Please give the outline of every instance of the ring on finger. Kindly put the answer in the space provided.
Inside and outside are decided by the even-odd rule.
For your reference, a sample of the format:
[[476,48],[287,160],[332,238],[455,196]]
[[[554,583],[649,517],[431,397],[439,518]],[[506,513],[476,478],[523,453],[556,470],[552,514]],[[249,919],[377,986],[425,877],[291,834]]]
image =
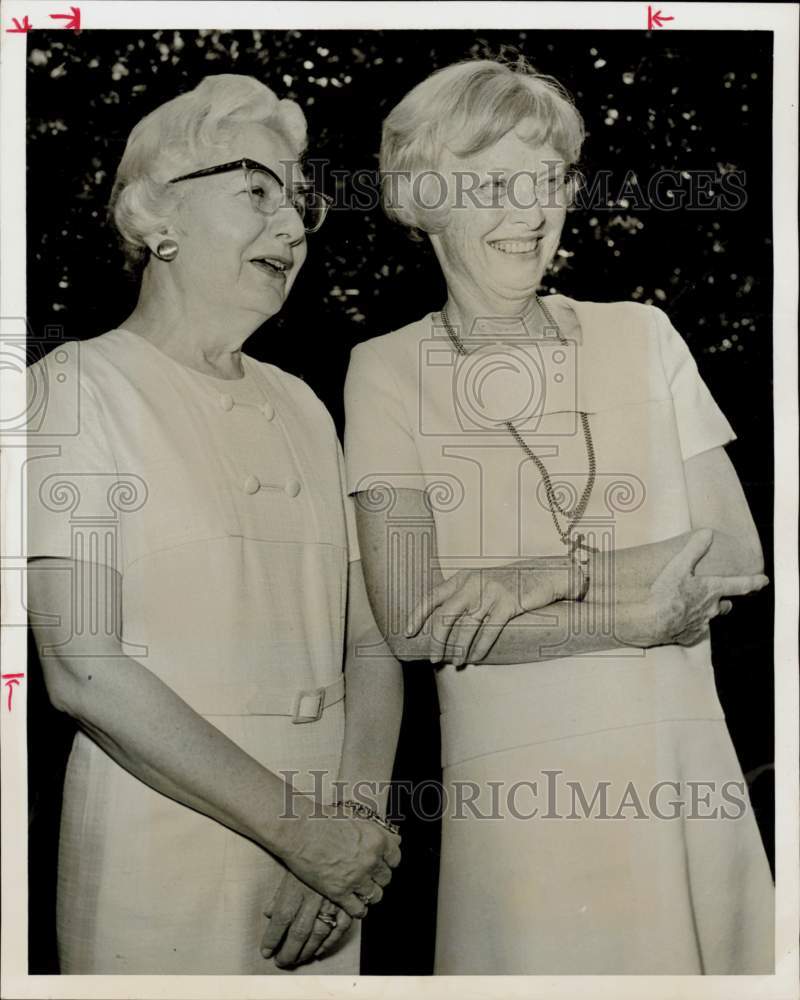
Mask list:
[[366,905],[369,905],[375,897],[376,891],[378,887],[376,885],[376,890],[374,890],[367,896],[361,893],[357,892],[353,893]]
[[317,915],[316,919],[332,928],[336,928],[338,922],[337,918],[334,914],[319,912]]

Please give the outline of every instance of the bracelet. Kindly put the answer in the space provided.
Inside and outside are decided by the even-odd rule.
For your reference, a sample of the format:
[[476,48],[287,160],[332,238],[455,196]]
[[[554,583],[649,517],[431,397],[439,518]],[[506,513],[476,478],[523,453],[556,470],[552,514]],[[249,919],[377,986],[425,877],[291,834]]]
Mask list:
[[582,574],[582,585],[579,594],[572,600],[583,601],[589,589],[591,580],[589,566],[598,550],[584,543],[580,534],[572,543],[569,554],[572,561],[573,568]]
[[344,809],[351,817],[369,820],[376,823],[383,828],[396,835],[399,835],[400,831],[398,826],[387,819],[381,816],[372,808],[364,804],[351,799],[342,801],[340,800],[333,804]]

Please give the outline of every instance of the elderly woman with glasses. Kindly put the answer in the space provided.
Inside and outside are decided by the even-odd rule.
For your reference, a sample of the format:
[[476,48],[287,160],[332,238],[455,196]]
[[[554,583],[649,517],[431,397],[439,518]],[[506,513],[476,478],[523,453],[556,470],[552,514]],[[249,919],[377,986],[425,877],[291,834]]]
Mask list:
[[[388,698],[397,665],[376,631],[365,592],[338,442],[329,414],[303,382],[242,352],[243,341],[281,309],[307,256],[307,235],[321,226],[328,203],[305,182],[299,160],[307,142],[301,108],[250,77],[221,74],[156,109],[133,129],[119,167],[111,207],[128,259],[142,271],[139,302],[116,329],[81,344],[69,342],[39,362],[31,374],[51,386],[46,425],[32,440],[29,488],[29,604],[50,699],[78,722],[65,780],[59,855],[57,931],[63,973],[269,974],[318,958],[309,971],[350,974],[358,970],[358,919],[380,898],[399,860],[398,835],[378,814],[347,800],[353,778],[386,778],[399,717]],[[75,383],[76,429],[67,433],[71,417],[63,372]],[[348,715],[345,727],[343,661],[348,680]]]
[[446,282],[446,301],[438,311],[354,349],[346,387],[346,457],[369,593],[378,624],[399,659],[436,662],[445,786],[435,971],[448,974],[756,973],[772,969],[773,884],[715,688],[707,624],[731,608],[730,598],[764,587],[760,544],[740,484],[723,448],[734,433],[702,381],[688,348],[660,309],[639,304],[582,302],[560,294],[540,298],[536,292],[559,245],[583,137],[581,117],[560,85],[521,64],[475,61],[445,67],[418,85],[386,117],[381,150],[386,210],[392,218],[429,240]]

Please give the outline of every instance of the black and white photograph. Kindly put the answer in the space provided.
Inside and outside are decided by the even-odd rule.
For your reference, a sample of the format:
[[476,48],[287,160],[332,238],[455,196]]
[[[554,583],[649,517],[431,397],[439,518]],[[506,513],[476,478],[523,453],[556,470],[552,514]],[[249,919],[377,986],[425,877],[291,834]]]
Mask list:
[[365,4],[14,3],[3,8],[2,286],[3,628],[3,996],[451,996],[646,996],[798,996],[797,637],[797,4],[392,4],[382,14]]

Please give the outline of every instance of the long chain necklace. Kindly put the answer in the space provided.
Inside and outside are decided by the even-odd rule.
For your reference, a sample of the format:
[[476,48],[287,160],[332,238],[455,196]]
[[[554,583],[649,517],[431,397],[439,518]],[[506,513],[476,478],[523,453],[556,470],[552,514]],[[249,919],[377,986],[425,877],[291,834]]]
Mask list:
[[[573,555],[578,556],[577,550],[592,551],[584,542],[582,536],[578,535],[574,540],[570,537],[574,526],[584,515],[592,492],[596,477],[596,462],[593,442],[587,412],[579,411],[583,431],[588,463],[587,481],[577,504],[571,508],[566,508],[559,503],[548,471],[542,460],[533,452],[511,420],[503,421],[504,425],[518,444],[535,465],[542,479],[549,510],[556,530],[561,540],[570,550]],[[449,321],[445,305],[440,314],[451,343],[459,355],[464,356],[468,354],[463,342]],[[535,296],[536,303],[549,325],[555,328],[559,342],[563,344],[567,343],[562,334],[560,328],[539,298]],[[562,529],[558,515],[567,520],[566,528]]]

